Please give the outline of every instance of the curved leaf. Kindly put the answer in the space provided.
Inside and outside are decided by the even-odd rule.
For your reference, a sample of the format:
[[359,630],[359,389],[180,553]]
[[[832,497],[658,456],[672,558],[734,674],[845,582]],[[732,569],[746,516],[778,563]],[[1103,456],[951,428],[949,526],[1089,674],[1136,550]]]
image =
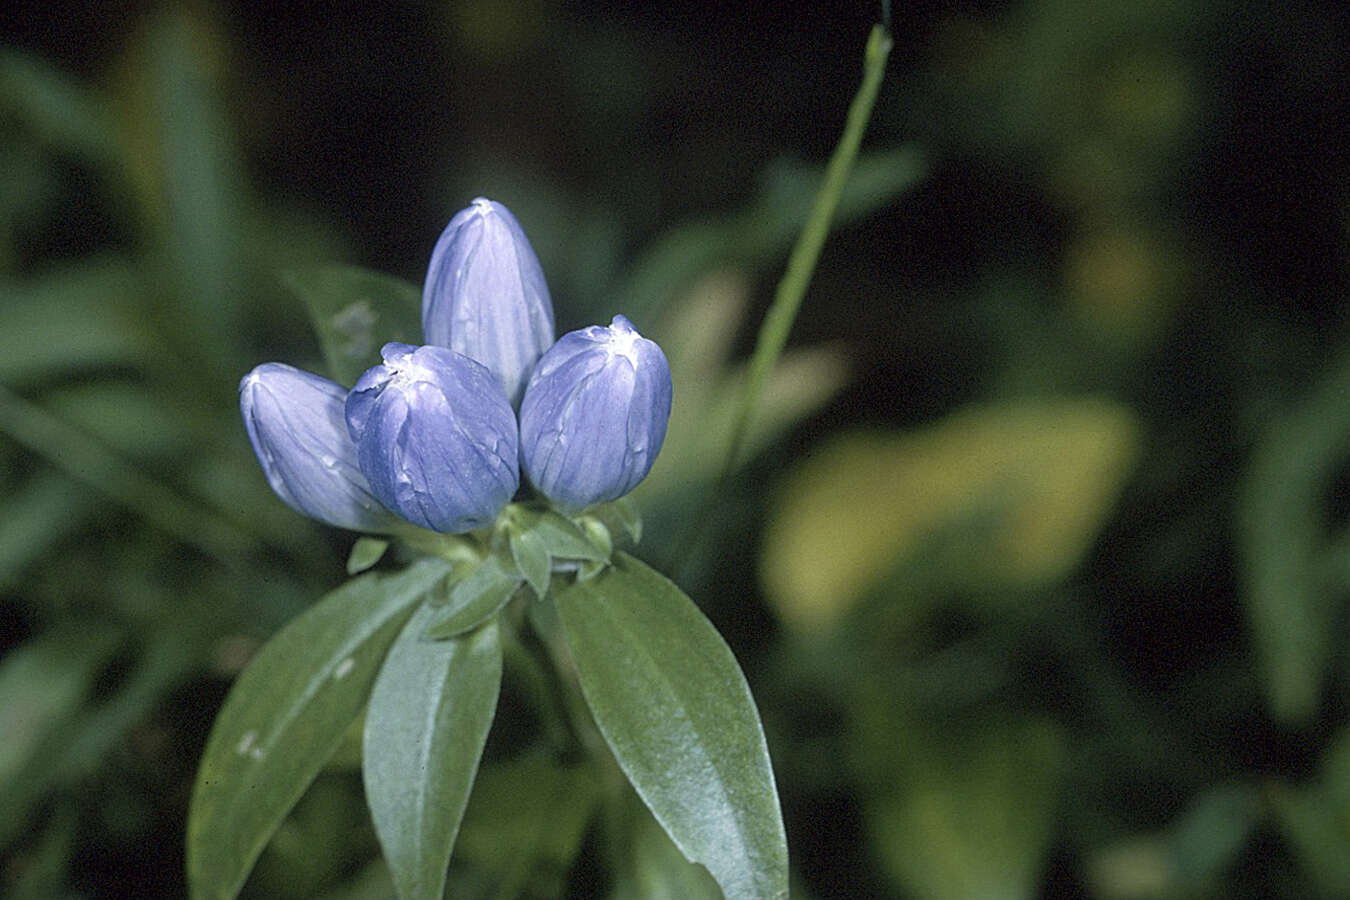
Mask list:
[[552,564],[550,553],[544,539],[531,530],[512,530],[509,534],[509,546],[514,563],[534,591],[537,598],[542,599],[547,594]]
[[510,598],[522,581],[522,575],[496,556],[489,556],[467,574],[452,581],[448,598],[443,604],[433,604],[433,610],[425,620],[426,628],[425,637],[432,639],[452,638],[478,627],[496,613]]
[[1108,400],[1086,397],[967,406],[933,425],[903,433],[846,432],[823,444],[787,477],[766,527],[760,568],[768,599],[784,623],[806,635],[835,627],[885,584],[900,567],[922,561],[953,586],[1037,589],[1067,577],[1080,563],[1109,516],[1140,452],[1142,427],[1131,408]]
[[764,734],[749,688],[729,648],[708,620],[674,584],[630,555],[616,553],[613,566],[590,580],[578,582],[557,595],[557,606],[586,701],[620,766],[679,850],[690,860],[705,865],[729,898],[788,896],[787,851],[782,819]]
[[593,767],[586,765],[564,766],[545,753],[531,752],[507,761],[485,764],[480,768],[455,849],[455,863],[476,872],[486,889],[478,896],[505,897],[544,897],[564,895],[566,874],[573,865],[601,797],[601,784]]
[[629,536],[634,544],[640,543],[642,534],[642,518],[637,505],[631,495],[626,495],[592,510],[592,514],[604,520],[613,519]]
[[1332,366],[1318,385],[1286,413],[1271,421],[1252,451],[1238,494],[1238,536],[1244,586],[1243,601],[1259,674],[1263,677],[1270,711],[1283,726],[1306,725],[1316,716],[1323,699],[1324,683],[1336,652],[1333,638],[1344,616],[1343,576],[1334,556],[1345,544],[1345,534],[1327,526],[1325,502],[1336,490],[1350,446],[1350,357],[1343,357]]
[[28,280],[4,280],[5,326],[0,332],[0,379],[11,388],[49,376],[113,367],[138,368],[149,365],[154,353],[153,342],[145,327],[145,315],[137,307],[137,297],[148,289],[130,260],[107,254],[56,267]]
[[513,517],[522,530],[531,532],[538,536],[551,556],[566,559],[608,561],[610,555],[597,547],[578,525],[555,511],[531,509],[527,507],[517,507]]
[[190,808],[187,841],[189,883],[193,897],[235,897],[267,841],[319,771],[367,700],[378,666],[407,617],[410,607],[447,573],[447,563],[428,558],[392,576],[364,575],[329,593],[266,644],[235,683],[213,726],[197,777]]
[[497,623],[492,622],[470,634],[439,642],[422,637],[436,609],[424,605],[410,620],[391,649],[372,691],[364,732],[362,772],[368,801],[379,840],[401,898],[441,898],[449,860],[495,710],[501,681],[502,653]]
[[369,569],[378,563],[388,549],[389,541],[368,536],[364,536],[357,539],[351,550],[346,566],[349,575],[356,575]]
[[629,842],[629,858],[617,874],[615,888],[609,900],[722,900],[722,892],[707,870],[702,866],[689,862],[674,845],[646,808],[638,808],[635,820],[626,823]]
[[283,281],[305,304],[318,335],[330,376],[344,386],[350,386],[368,368],[380,362],[380,348],[388,341],[400,341],[417,345],[421,343],[421,292],[419,288],[393,276],[353,266],[314,266],[294,269],[284,272]]
[[884,869],[913,896],[946,900],[973,898],[1034,898],[1055,828],[1055,804],[1063,777],[1065,740],[1057,726],[1040,720],[982,722],[977,728],[950,735],[906,733],[904,770],[891,775],[899,788],[870,798],[866,809],[876,856]]

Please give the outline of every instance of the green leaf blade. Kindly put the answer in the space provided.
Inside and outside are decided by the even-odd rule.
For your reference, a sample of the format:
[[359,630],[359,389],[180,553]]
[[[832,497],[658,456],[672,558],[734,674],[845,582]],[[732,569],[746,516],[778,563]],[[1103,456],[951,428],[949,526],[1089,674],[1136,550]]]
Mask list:
[[346,565],[346,569],[349,575],[356,575],[369,569],[378,563],[388,549],[390,543],[386,540],[372,537],[364,536],[357,539],[352,548]]
[[511,597],[522,582],[522,575],[495,556],[489,556],[473,570],[452,584],[446,604],[434,606],[435,613],[428,617],[425,636],[430,639],[453,638],[477,628],[494,615]]
[[365,703],[380,663],[408,615],[409,608],[446,574],[446,564],[428,559],[392,576],[365,575],[333,590],[269,641],[240,676],[215,721],[197,776],[190,807],[187,846],[189,884],[193,897],[234,897],[268,840],[317,774]]
[[283,281],[305,304],[317,333],[331,377],[344,386],[351,386],[366,369],[380,362],[380,348],[391,340],[421,345],[420,289],[396,277],[354,266],[313,266],[290,270],[284,274]]
[[609,553],[597,546],[579,526],[559,513],[549,510],[521,509],[515,515],[521,528],[538,536],[550,555],[557,558],[605,562],[609,561]]
[[688,861],[646,809],[640,809],[638,819],[629,826],[631,846],[629,860],[616,876],[616,887],[609,900],[722,900],[723,893],[706,868]]
[[588,765],[567,766],[540,752],[528,753],[510,760],[482,765],[478,774],[455,848],[455,862],[484,873],[494,890],[478,894],[484,897],[535,897],[564,896],[566,876],[581,849],[588,825],[600,802],[602,787],[595,770]]
[[552,563],[550,553],[544,540],[534,532],[529,530],[513,530],[509,537],[510,551],[516,566],[534,591],[536,596],[541,599],[546,596],[550,579]]
[[47,378],[116,367],[143,369],[153,367],[154,349],[153,337],[147,333],[137,301],[138,293],[150,291],[131,260],[106,254],[55,267],[29,279],[5,279],[0,286],[5,301],[5,328],[0,331],[0,380],[12,388]]
[[497,623],[492,622],[472,633],[447,641],[428,641],[423,635],[436,610],[426,605],[416,612],[392,647],[371,694],[363,741],[363,779],[377,835],[401,898],[440,898],[444,891],[447,868],[497,704],[502,672],[502,653]]
[[673,583],[631,556],[618,553],[611,568],[590,580],[580,581],[558,595],[557,605],[586,700],[619,765],[684,856],[707,867],[728,898],[788,896],[786,839],[765,737],[747,682],[725,642],[698,609]]
[[642,519],[636,503],[631,496],[622,496],[603,507],[603,512],[610,514],[630,537],[633,543],[640,543],[642,534]]

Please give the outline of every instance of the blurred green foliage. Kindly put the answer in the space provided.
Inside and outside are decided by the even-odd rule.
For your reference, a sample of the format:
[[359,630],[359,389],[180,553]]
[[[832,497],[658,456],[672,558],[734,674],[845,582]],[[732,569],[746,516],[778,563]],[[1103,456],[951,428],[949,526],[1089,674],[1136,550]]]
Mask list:
[[[755,328],[807,210],[856,81],[871,5],[782,4],[708,13],[705,5],[518,2],[410,5],[400,17],[339,6],[88,4],[62,24],[33,4],[9,17],[0,62],[0,895],[18,897],[181,895],[187,795],[208,729],[229,683],[263,640],[340,581],[353,538],[302,520],[270,495],[238,422],[236,379],[268,358],[319,368],[320,341],[355,361],[392,334],[322,288],[329,265],[357,264],[416,283],[447,215],[479,193],[510,204],[540,250],[564,330],[624,312],[667,349],[677,399],[666,450],[636,495],[646,522],[641,550],[702,604],[742,661],[764,716],[787,822],[797,896],[1130,897],[1350,896],[1350,609],[1350,388],[1344,123],[1350,116],[1344,25],[1310,5],[1201,2],[938,4],[895,10],[897,45],[867,141],[789,347],[768,388],[733,489],[708,507]],[[587,823],[604,785],[548,751],[527,680],[510,673],[450,871],[453,896],[706,896],[710,887],[635,803],[629,848],[606,847]],[[339,753],[277,834],[245,889],[247,896],[390,897],[349,747]],[[683,528],[697,514],[697,542],[677,559]]]

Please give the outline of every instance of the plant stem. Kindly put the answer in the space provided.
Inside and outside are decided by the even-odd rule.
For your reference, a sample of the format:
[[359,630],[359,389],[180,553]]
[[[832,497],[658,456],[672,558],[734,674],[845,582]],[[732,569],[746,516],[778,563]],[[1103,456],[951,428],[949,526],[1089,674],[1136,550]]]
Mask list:
[[893,41],[885,26],[873,26],[865,52],[862,83],[850,106],[842,135],[827,165],[822,185],[816,196],[811,213],[790,255],[785,272],[777,287],[775,298],[762,323],[749,369],[746,387],[739,406],[718,486],[724,488],[737,466],[752,415],[759,402],[769,375],[782,353],[827,236],[845,184],[856,160],[861,140],[875,103]]
[[774,298],[760,328],[720,475],[676,545],[672,569],[685,565],[714,499],[725,495],[745,445],[752,416],[759,403],[768,378],[783,351],[818,260],[844,188],[856,160],[861,141],[877,97],[893,41],[888,30],[889,8],[884,10],[886,23],[873,26],[865,51],[862,82],[851,103],[841,137],[826,167],[824,178],[807,221],[792,250]]

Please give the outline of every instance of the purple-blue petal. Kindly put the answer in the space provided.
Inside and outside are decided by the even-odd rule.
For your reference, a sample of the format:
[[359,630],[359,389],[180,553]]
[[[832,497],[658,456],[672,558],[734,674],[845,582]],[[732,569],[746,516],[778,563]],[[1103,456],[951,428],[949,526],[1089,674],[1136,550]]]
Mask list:
[[260,365],[243,378],[240,385],[241,410],[249,439],[272,489],[286,503],[300,513],[335,526],[361,531],[385,532],[398,522],[377,500],[359,465],[356,447],[350,438],[344,417],[345,389],[332,381],[278,362]]
[[664,440],[671,407],[672,385],[668,363],[657,344],[640,336],[625,317],[616,315],[610,327],[594,326],[566,334],[541,358],[528,385],[521,407],[521,464],[531,483],[555,505],[570,513],[628,494],[649,472]]
[[489,525],[515,492],[519,484],[517,427],[515,416],[497,379],[482,365],[447,348],[390,343],[381,350],[385,362],[365,372],[347,398],[347,425],[358,449],[359,464],[381,502],[417,526],[447,533],[458,533]]
[[497,377],[513,406],[517,405],[534,364],[554,340],[554,317],[548,288],[538,260],[520,224],[504,205],[480,197],[453,217],[434,247],[424,287],[422,317],[425,342],[452,349],[482,363]]

